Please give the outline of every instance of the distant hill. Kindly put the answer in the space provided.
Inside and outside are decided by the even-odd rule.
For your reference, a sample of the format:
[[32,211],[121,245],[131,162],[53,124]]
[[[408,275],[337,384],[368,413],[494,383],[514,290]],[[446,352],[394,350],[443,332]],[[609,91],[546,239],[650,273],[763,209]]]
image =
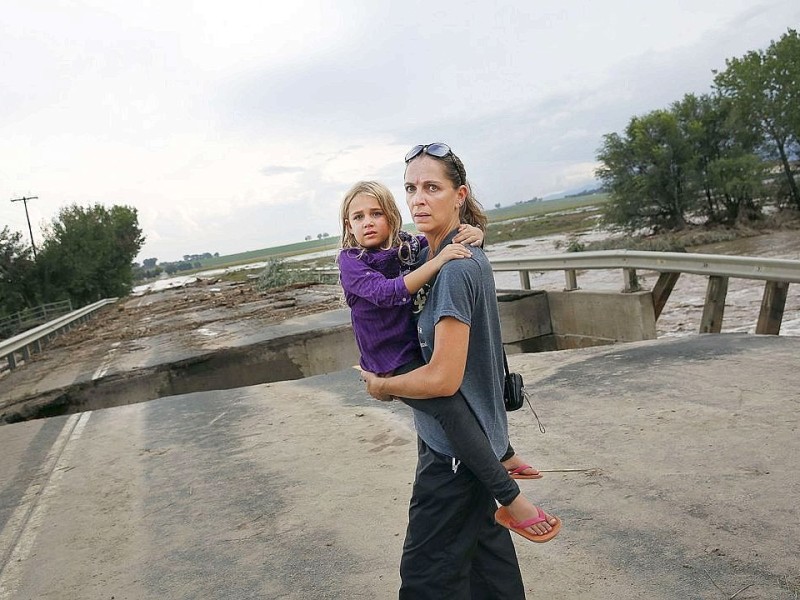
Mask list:
[[[537,199],[498,208],[483,207],[490,223],[538,216],[548,213],[577,209],[601,203],[606,200],[606,195],[595,190],[588,193],[574,194],[567,197],[548,199]],[[280,259],[294,256],[338,248],[339,239],[336,235],[326,238],[310,240],[222,256],[218,256],[198,261],[202,269]],[[407,223],[402,227],[409,231],[415,231],[414,223]]]
[[548,199],[534,199],[509,206],[502,206],[498,208],[484,207],[485,211],[490,223],[513,219],[537,216],[547,213],[567,210],[571,210],[605,202],[608,195],[598,190],[587,193]]

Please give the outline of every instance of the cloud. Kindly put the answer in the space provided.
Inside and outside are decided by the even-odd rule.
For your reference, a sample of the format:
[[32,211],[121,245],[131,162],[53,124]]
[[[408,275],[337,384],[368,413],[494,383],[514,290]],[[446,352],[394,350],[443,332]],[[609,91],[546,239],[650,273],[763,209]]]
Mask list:
[[270,177],[273,176],[289,174],[295,174],[302,173],[305,169],[301,167],[285,166],[275,165],[263,167],[260,171],[263,175]]
[[[470,180],[486,206],[506,204],[592,183],[595,156],[604,134],[622,130],[632,116],[667,106],[687,93],[709,91],[715,69],[724,68],[724,60],[764,46],[800,20],[800,7],[793,1],[712,0],[651,4],[613,0],[603,3],[488,3],[478,0],[376,2],[307,0],[279,4],[240,0],[224,5],[206,0],[143,6],[122,1],[52,0],[44,10],[34,3],[11,5],[0,28],[0,52],[12,57],[0,101],[1,196],[39,195],[31,208],[33,225],[51,219],[65,203],[122,203],[137,206],[147,241],[143,254],[168,259],[205,251],[227,253],[294,241],[338,228],[338,206],[344,192],[358,179],[378,179],[387,184],[403,207],[403,155],[415,143],[447,141],[465,162]],[[23,210],[0,201],[0,221],[19,231],[27,230]]]

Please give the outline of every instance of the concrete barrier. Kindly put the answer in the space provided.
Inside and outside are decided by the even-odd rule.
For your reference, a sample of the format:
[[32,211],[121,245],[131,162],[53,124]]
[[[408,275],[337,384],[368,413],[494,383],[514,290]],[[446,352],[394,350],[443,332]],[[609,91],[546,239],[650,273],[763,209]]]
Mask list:
[[504,342],[509,353],[561,350],[610,344],[620,342],[642,341],[656,338],[655,319],[651,292],[620,293],[576,290],[567,292],[521,291],[500,290],[498,295]]

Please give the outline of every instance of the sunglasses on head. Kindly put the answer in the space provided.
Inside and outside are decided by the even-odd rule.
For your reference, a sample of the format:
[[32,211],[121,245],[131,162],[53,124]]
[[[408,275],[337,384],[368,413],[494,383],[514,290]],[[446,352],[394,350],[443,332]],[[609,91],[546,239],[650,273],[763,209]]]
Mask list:
[[433,143],[431,144],[414,146],[405,156],[405,162],[407,163],[423,153],[438,158],[443,158],[452,152],[449,146],[443,143]]

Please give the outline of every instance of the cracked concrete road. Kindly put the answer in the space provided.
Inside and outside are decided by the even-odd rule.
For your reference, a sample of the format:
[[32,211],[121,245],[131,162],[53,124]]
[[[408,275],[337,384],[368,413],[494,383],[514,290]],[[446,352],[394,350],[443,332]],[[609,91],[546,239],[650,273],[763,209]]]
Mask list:
[[[379,599],[396,597],[399,561],[415,459],[414,435],[405,406],[374,402],[365,395],[354,372],[348,370],[301,380],[165,398],[145,403],[0,427],[0,599],[138,599],[184,598]],[[541,469],[588,469],[575,472],[550,472],[540,481],[521,482],[529,496],[564,520],[564,530],[554,541],[540,546],[515,538],[529,598],[570,599],[794,598],[800,589],[799,454],[800,338],[709,334],[574,351],[510,356],[511,367],[523,374],[548,433],[541,435],[528,411],[509,414],[512,441],[522,456]]]

